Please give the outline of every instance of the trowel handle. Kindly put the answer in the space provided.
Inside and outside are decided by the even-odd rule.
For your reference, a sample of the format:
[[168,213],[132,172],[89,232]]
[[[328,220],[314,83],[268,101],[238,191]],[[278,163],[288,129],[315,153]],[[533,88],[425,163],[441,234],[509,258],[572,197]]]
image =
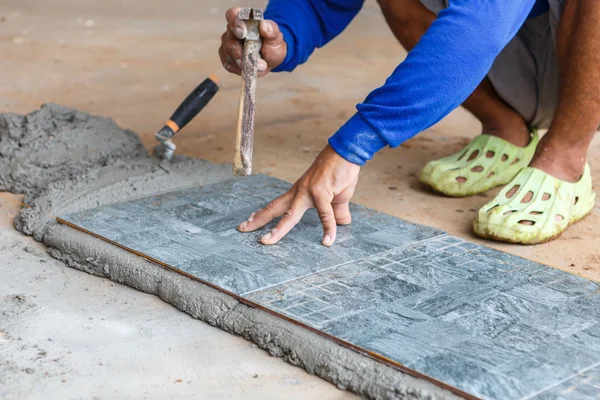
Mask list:
[[211,75],[192,91],[176,110],[171,117],[167,124],[176,132],[184,128],[192,119],[196,117],[214,96],[219,89],[219,79],[215,76]]

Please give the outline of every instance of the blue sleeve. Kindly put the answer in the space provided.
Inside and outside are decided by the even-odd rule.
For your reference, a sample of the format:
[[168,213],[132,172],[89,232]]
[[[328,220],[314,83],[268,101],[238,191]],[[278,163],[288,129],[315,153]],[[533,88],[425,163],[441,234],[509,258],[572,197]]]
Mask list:
[[369,94],[365,101],[357,106],[357,113],[330,138],[329,143],[343,158],[361,166],[385,146],[396,147],[439,121],[466,100],[487,74],[498,54],[515,35],[529,14],[535,0],[453,0],[448,7],[441,12],[418,43],[382,86]]
[[270,0],[264,14],[265,18],[275,21],[279,26],[287,45],[287,55],[282,64],[272,71],[291,71],[297,66],[305,62],[316,48],[320,48],[329,42],[344,30],[358,13],[364,4],[364,0]]

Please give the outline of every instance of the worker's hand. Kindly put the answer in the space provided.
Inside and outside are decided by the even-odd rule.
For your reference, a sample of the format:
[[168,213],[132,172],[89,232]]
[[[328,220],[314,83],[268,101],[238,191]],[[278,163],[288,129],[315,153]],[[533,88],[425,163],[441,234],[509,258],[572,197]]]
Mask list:
[[[241,74],[241,63],[243,51],[243,40],[246,36],[247,30],[245,23],[237,18],[241,8],[238,7],[229,9],[226,13],[227,27],[226,31],[222,36],[222,41],[219,51],[220,58],[225,69],[230,72],[239,75]],[[262,39],[261,57],[258,62],[258,76],[260,77],[265,75],[284,61],[287,53],[287,45],[278,26],[274,21],[268,20],[264,20],[260,22],[259,28]]]
[[354,192],[359,176],[360,167],[347,161],[340,156],[328,145],[319,155],[307,172],[300,178],[288,192],[271,202],[263,209],[251,215],[247,221],[242,223],[238,228],[240,232],[249,232],[259,229],[277,217],[283,216],[275,227],[260,239],[262,243],[268,245],[277,243],[297,224],[308,209],[316,207],[324,230],[322,244],[329,247],[335,242],[337,226],[350,224],[351,218],[349,207],[349,202]]

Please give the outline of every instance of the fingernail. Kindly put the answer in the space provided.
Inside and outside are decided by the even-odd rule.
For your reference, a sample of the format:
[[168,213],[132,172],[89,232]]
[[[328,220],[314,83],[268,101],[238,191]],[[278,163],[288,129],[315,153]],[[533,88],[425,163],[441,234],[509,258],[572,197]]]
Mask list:
[[239,229],[241,230],[245,230],[248,224],[248,221],[247,221],[243,222],[243,223],[239,225]]
[[272,237],[277,231],[276,227],[275,229],[274,227],[273,229],[262,237],[261,240],[270,240]]
[[322,244],[326,246],[330,246],[332,241],[332,239],[330,235],[328,234],[324,236]]
[[271,23],[269,22],[265,22],[265,28],[267,33],[270,34],[273,32],[273,28]]
[[270,233],[269,231],[268,233],[264,235],[261,239],[262,241],[269,240],[271,239],[272,235],[271,231]]
[[247,221],[249,222],[253,222],[254,220],[254,218],[256,214],[256,212],[253,213],[249,216]]
[[267,69],[267,65],[265,61],[263,60],[259,60],[258,62],[257,69],[259,72],[263,72]]
[[237,65],[241,68],[241,59],[236,59],[235,61]]

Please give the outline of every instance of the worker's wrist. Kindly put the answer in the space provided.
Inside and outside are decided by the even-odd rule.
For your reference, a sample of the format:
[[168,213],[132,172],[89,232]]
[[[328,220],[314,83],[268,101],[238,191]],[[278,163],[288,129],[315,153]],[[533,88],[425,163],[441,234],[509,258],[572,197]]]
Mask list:
[[329,139],[330,146],[342,157],[348,161],[361,166],[371,159],[380,150],[388,145],[385,141],[358,112],[352,117]]
[[296,45],[295,39],[293,35],[289,29],[285,26],[283,22],[274,21],[278,23],[279,29],[283,36],[287,49],[285,58],[282,63],[273,69],[272,72],[289,72],[293,70],[296,66],[292,62],[295,51]]

